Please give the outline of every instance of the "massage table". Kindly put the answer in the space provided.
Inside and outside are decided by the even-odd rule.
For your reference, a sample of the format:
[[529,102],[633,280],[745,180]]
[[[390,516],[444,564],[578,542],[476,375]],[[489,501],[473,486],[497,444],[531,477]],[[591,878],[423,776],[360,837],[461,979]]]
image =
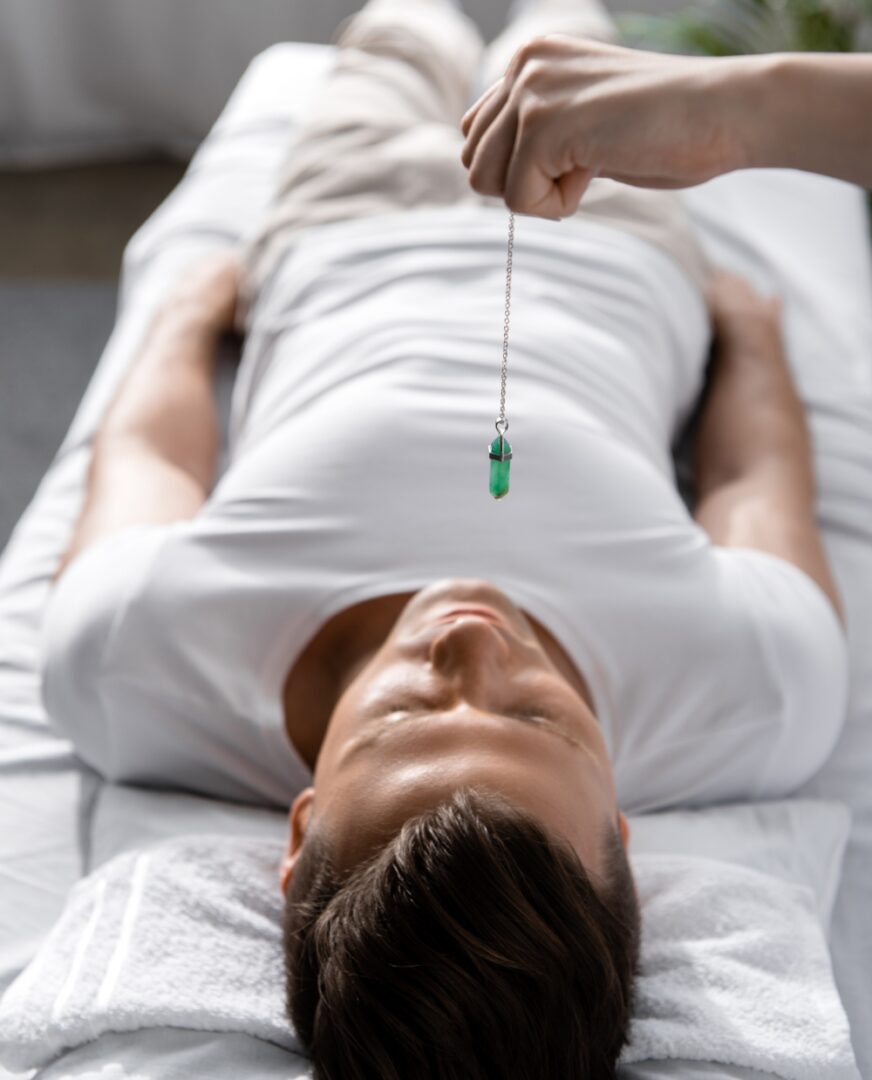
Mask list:
[[[328,46],[276,45],[255,60],[193,161],[183,182],[130,241],[125,252],[117,323],[63,443],[0,561],[0,994],[33,956],[76,881],[114,853],[149,840],[203,828],[237,833],[275,827],[278,812],[155,790],[119,788],[105,782],[77,758],[71,744],[53,731],[41,705],[37,669],[40,621],[52,578],[80,510],[93,434],[119,381],[134,357],[160,300],[180,274],[209,252],[250,237],[268,202],[294,130],[331,59]],[[862,1076],[872,1077],[872,662],[872,259],[863,193],[837,181],[795,174],[760,172],[726,177],[684,195],[712,255],[721,263],[785,294],[788,349],[812,422],[820,487],[820,519],[848,615],[851,685],[847,723],[830,762],[796,795],[844,804],[851,812],[851,828],[829,937],[836,979],[852,1028],[853,1045]],[[200,1033],[165,1030],[158,1040],[102,1037],[98,1059],[116,1063],[106,1077],[221,1076],[277,1068],[287,1077],[309,1077],[308,1063],[271,1060],[283,1051],[238,1035],[210,1041]],[[663,1076],[747,1080],[760,1074],[697,1063],[688,1071],[668,1061],[626,1075],[645,1080]],[[220,365],[218,393],[226,416],[234,369],[231,361]],[[97,1076],[97,1072],[50,1071],[51,1076]]]

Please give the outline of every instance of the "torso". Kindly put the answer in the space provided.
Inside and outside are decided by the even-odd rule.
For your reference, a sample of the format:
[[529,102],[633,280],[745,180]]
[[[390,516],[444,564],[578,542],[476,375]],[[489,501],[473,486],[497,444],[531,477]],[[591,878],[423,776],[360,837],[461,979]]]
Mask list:
[[[514,452],[511,494],[497,504],[488,497],[486,448],[498,389],[499,357],[492,338],[493,303],[504,287],[504,214],[478,211],[404,214],[347,226],[304,231],[258,302],[236,392],[234,461],[214,503],[214,518],[226,516],[270,586],[260,652],[247,642],[263,699],[276,695],[284,732],[309,768],[314,765],[335,702],[338,673],[349,641],[382,643],[413,592],[439,578],[473,576],[493,581],[527,615],[560,671],[592,699],[603,725],[623,729],[625,687],[634,712],[655,713],[669,679],[644,701],[635,694],[645,668],[661,665],[673,646],[666,610],[683,605],[677,594],[661,597],[662,586],[704,548],[675,489],[669,444],[701,385],[709,327],[699,292],[663,254],[611,228],[528,222],[517,238],[518,267],[508,398]],[[653,583],[656,596],[628,610],[628,596],[645,596]]]
[[[111,716],[134,734],[110,739],[106,753],[136,759],[136,776],[196,777],[203,790],[262,795],[284,806],[308,783],[334,702],[340,659],[350,641],[382,643],[410,595],[444,577],[479,577],[494,583],[528,616],[568,680],[587,684],[613,759],[619,793],[628,810],[654,809],[679,794],[684,802],[741,795],[768,764],[760,748],[781,738],[783,694],[762,607],[771,573],[716,554],[677,494],[669,449],[676,424],[695,400],[704,372],[708,328],[703,300],[666,256],[607,227],[527,222],[519,232],[508,402],[514,455],[510,496],[496,503],[488,496],[486,447],[492,435],[499,380],[498,299],[504,286],[505,220],[503,213],[408,213],[370,225],[308,231],[259,298],[234,392],[230,464],[199,516],[142,539],[140,560],[126,550],[120,574],[99,581],[106,623],[87,635],[99,645],[101,703],[79,702],[85,726]],[[61,695],[75,694],[76,666]]]

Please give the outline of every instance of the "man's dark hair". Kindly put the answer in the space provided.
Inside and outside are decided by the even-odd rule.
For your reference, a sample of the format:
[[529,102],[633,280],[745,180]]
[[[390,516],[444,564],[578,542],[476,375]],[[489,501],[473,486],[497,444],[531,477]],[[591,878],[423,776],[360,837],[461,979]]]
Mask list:
[[310,829],[288,892],[284,929],[288,1013],[300,1039],[314,1059],[316,1080],[605,1080],[611,1078],[628,1030],[639,941],[639,910],[633,880],[617,828],[604,838],[608,880],[597,889],[572,848],[548,834],[535,820],[498,795],[462,790],[434,809],[407,822],[382,850],[344,877],[337,872],[326,837]]

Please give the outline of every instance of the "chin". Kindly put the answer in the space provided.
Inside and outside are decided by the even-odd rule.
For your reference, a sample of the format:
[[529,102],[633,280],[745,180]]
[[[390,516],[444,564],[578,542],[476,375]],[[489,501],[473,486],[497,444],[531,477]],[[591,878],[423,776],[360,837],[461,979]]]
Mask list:
[[490,600],[495,600],[515,606],[505,592],[492,582],[482,578],[461,577],[439,579],[421,591],[418,596],[430,603],[456,600],[461,603],[466,602],[473,603],[477,602],[486,603]]

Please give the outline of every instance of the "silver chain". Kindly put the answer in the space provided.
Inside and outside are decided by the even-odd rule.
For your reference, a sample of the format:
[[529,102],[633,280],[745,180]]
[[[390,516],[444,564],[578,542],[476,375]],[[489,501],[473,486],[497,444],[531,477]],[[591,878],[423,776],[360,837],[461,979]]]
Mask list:
[[514,251],[515,214],[510,212],[507,253],[505,301],[503,345],[502,352],[500,403],[499,417],[496,426],[499,434],[503,435],[508,428],[505,408],[511,312],[513,262]]

